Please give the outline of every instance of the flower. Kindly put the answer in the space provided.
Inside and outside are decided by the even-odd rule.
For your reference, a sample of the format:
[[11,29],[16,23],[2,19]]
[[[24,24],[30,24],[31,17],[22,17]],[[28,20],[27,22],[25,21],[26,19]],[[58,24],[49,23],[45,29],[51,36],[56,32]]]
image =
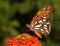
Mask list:
[[19,34],[19,35],[8,40],[7,46],[42,46],[41,42],[39,41],[37,37],[27,34]]

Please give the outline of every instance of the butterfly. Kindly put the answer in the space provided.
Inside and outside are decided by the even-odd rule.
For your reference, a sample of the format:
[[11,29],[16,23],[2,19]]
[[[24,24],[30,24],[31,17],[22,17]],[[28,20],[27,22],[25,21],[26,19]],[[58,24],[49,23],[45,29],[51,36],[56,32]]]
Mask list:
[[51,12],[52,14],[53,8],[50,4],[45,4],[47,5],[43,6],[33,18],[30,24],[27,24],[27,27],[31,29],[29,30],[32,30],[38,37],[42,38],[42,35],[46,36],[50,34],[51,30],[50,17]]

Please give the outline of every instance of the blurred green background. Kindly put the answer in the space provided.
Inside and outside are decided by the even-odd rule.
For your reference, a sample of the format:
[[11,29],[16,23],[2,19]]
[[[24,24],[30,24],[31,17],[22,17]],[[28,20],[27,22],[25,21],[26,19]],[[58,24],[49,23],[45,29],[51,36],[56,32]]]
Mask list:
[[53,15],[52,13],[50,18],[52,27],[51,31],[52,31],[50,35],[47,37],[42,36],[44,37],[41,39],[43,46],[60,46],[60,0],[0,0],[0,46],[6,46],[8,39],[22,33],[29,33],[29,31],[27,27],[26,26],[27,23],[31,23],[30,22],[33,17],[38,11],[40,8],[46,4],[50,3],[50,5],[51,3],[54,8],[53,13]]

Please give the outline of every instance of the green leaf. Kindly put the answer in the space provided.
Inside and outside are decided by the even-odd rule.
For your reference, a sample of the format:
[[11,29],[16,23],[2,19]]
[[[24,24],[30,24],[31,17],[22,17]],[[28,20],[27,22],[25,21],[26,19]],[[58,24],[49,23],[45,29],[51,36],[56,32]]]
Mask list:
[[32,7],[31,6],[29,3],[21,3],[19,7],[20,14],[21,13],[26,13],[30,11]]
[[17,20],[14,20],[10,22],[10,27],[19,27],[20,24],[19,23]]

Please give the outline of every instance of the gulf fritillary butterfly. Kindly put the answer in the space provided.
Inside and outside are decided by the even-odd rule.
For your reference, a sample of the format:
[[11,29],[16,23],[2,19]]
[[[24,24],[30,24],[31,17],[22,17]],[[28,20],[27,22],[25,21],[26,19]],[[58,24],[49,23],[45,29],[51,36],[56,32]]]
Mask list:
[[27,24],[27,28],[28,27],[34,32],[35,32],[38,37],[42,38],[42,35],[48,36],[46,35],[50,34],[51,30],[50,17],[51,12],[52,13],[53,8],[50,4],[46,4],[44,7],[43,6],[39,12],[38,10],[38,12],[33,18],[30,24]]

